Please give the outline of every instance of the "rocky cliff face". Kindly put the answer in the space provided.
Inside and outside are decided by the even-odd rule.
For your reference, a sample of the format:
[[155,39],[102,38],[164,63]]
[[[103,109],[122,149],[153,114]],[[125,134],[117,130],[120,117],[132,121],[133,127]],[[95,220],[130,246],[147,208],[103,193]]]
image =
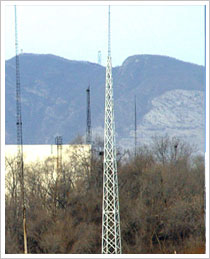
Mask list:
[[[133,147],[134,123],[134,98],[136,94],[137,104],[138,144],[150,143],[151,137],[166,134],[179,137],[197,145],[199,150],[204,151],[205,141],[205,71],[204,67],[180,61],[169,57],[150,55],[136,55],[126,59],[122,66],[113,68],[114,99],[117,143],[124,147]],[[99,134],[103,133],[104,115],[104,102],[105,68],[97,64],[86,62],[72,61],[51,55],[22,54],[20,58],[23,124],[24,144],[52,144],[56,135],[62,135],[65,143],[69,143],[79,134],[84,136],[86,127],[86,89],[90,83],[91,91],[91,110],[93,131]],[[16,144],[15,77],[15,58],[6,61],[6,144]]]
[[[157,136],[166,135],[173,136],[177,136],[187,142],[198,147],[198,150],[205,150],[205,99],[204,92],[200,91],[192,90],[190,91],[177,89],[177,90],[166,91],[165,93],[152,99],[151,104],[151,108],[142,118],[140,122],[137,129],[138,143],[147,144],[151,142],[152,137]],[[124,138],[122,141],[129,143],[129,139]],[[130,131],[130,136],[134,136],[134,132]]]

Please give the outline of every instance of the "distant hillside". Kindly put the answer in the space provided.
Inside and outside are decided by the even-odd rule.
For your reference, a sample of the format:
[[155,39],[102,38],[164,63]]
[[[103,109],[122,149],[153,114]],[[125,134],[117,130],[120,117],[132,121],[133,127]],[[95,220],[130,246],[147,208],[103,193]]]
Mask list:
[[[166,133],[180,137],[197,144],[200,150],[204,151],[205,135],[205,71],[204,67],[163,56],[151,55],[136,55],[127,58],[121,66],[113,68],[114,101],[117,139],[118,144],[128,147],[133,145],[134,113],[134,98],[136,94],[137,102],[138,143],[149,143],[152,136]],[[105,67],[89,62],[72,61],[52,55],[20,54],[23,126],[23,140],[25,144],[52,144],[56,135],[62,135],[64,143],[69,143],[79,134],[84,136],[86,128],[86,89],[90,83],[91,91],[91,103],[92,125],[94,132],[103,132],[104,113]],[[15,70],[15,58],[6,61],[6,144],[16,144]]]

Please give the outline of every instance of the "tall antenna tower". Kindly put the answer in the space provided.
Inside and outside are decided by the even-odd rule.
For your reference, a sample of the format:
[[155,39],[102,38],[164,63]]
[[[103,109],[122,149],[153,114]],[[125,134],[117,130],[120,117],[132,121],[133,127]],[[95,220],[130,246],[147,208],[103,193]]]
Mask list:
[[137,153],[137,152],[136,148],[137,150],[137,123],[136,108],[136,95],[135,97],[134,104],[134,108],[135,112],[134,110],[135,116],[135,121],[134,122],[135,126],[134,124],[135,128],[135,138],[134,142],[135,146],[135,158]]
[[105,114],[104,137],[104,162],[103,185],[103,197],[102,220],[102,254],[121,254],[121,241],[120,222],[119,205],[118,184],[117,169],[116,154],[115,135],[114,112],[113,102],[112,69],[111,57],[110,26],[110,7],[109,5],[108,20],[108,52],[106,72],[106,78],[105,101]]
[[17,19],[16,6],[14,6],[15,10],[15,39],[16,59],[16,115],[17,135],[17,167],[18,173],[20,180],[21,188],[23,219],[23,224],[24,244],[24,254],[27,254],[27,240],[26,221],[26,211],[25,198],[24,177],[24,173],[23,152],[23,146],[22,125],[21,104],[21,98],[20,77],[20,70],[19,59],[18,42],[17,23]]
[[90,102],[90,86],[86,89],[87,97],[87,118],[86,133],[86,144],[91,144],[92,142],[92,137],[91,122],[91,117]]

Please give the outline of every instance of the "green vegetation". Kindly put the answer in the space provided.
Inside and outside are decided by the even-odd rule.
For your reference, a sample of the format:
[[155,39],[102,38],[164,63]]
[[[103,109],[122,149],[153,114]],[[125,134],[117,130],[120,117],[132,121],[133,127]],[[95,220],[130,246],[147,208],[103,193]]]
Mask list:
[[[123,252],[128,254],[169,253],[205,253],[205,171],[204,160],[202,156],[193,156],[193,149],[181,141],[166,137],[153,140],[153,145],[149,146],[139,147],[136,158],[131,153],[118,151],[118,163],[120,207],[122,246]],[[101,254],[102,188],[102,157],[98,155],[97,149],[102,143],[97,143],[93,149],[91,169],[84,160],[82,164],[86,169],[85,175],[81,175],[77,167],[77,172],[67,165],[63,164],[63,176],[57,181],[52,177],[53,165],[51,161],[25,167],[26,202],[27,206],[26,214],[27,220],[28,249],[30,253],[58,253],[65,254],[69,253],[96,254]],[[6,179],[6,253],[23,253],[22,215],[19,184],[15,169],[16,161],[6,159],[6,165],[8,172]],[[75,172],[79,176],[75,180]]]

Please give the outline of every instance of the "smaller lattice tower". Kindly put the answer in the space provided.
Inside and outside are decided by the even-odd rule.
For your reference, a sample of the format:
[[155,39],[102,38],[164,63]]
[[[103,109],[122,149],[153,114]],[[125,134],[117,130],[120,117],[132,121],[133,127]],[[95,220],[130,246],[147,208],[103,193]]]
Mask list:
[[90,100],[90,84],[89,86],[86,90],[87,96],[87,114],[86,129],[86,144],[92,144],[92,136],[91,121],[91,115]]
[[56,161],[57,159],[56,176],[55,182],[54,199],[54,207],[53,216],[55,220],[57,216],[57,208],[59,204],[58,203],[59,198],[60,194],[59,187],[61,186],[62,178],[62,138],[61,136],[57,136],[55,139],[55,143],[57,146],[57,154]]
[[55,143],[57,146],[57,178],[60,179],[62,174],[62,136],[57,136],[55,139]]

